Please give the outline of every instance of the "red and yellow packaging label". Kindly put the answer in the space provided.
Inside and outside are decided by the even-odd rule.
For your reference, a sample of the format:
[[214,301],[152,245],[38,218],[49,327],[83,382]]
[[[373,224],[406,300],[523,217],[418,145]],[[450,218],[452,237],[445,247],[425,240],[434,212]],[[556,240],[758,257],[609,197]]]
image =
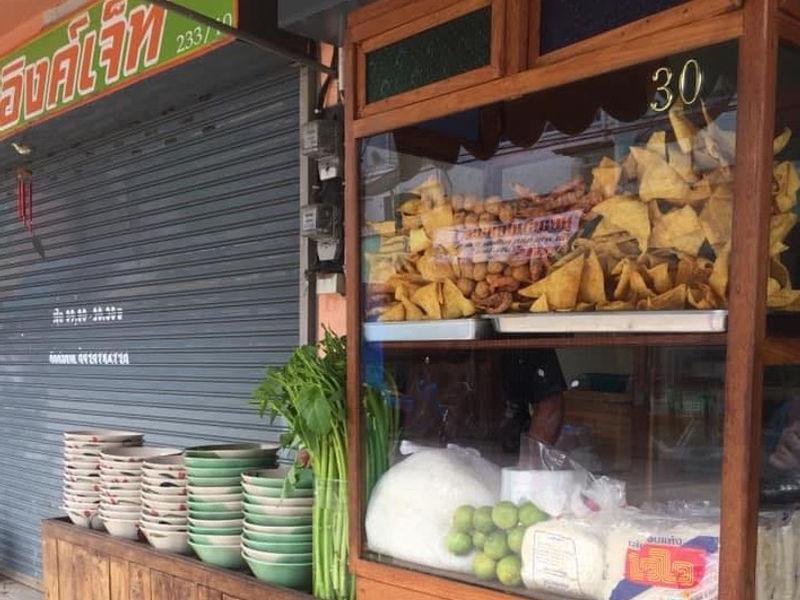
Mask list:
[[645,585],[676,589],[689,589],[695,587],[704,578],[707,561],[707,553],[705,549],[687,547],[652,544],[643,544],[640,548],[627,550],[625,569],[625,577],[629,581]]

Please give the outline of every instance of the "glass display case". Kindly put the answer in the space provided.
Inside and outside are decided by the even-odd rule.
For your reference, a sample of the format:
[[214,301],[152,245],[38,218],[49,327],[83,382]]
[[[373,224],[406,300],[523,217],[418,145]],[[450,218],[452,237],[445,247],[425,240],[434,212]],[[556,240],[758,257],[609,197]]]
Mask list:
[[[434,98],[427,91],[415,102],[372,113],[355,98],[349,108],[348,285],[352,366],[349,399],[361,437],[350,456],[356,495],[350,505],[353,562],[363,599],[375,600],[402,589],[413,600],[527,597],[611,600],[789,599],[800,593],[800,478],[800,432],[796,390],[800,382],[800,284],[797,209],[800,114],[800,51],[777,38],[800,39],[800,13],[751,0],[728,5],[690,1],[652,4],[654,14],[621,32],[574,23],[585,35],[563,30],[530,41],[537,49],[525,68]],[[361,406],[380,397],[393,427],[376,430]],[[580,9],[543,2],[543,17]],[[759,26],[780,21],[780,34]]]
[[[735,163],[737,45],[730,43],[671,56],[573,84],[425,122],[361,140],[360,155],[365,338],[371,341],[465,337],[528,332],[569,331],[721,331],[725,325]],[[783,244],[788,230],[775,230],[775,244]],[[568,312],[594,312],[591,318],[573,319]],[[671,311],[701,311],[678,320]],[[665,315],[637,316],[643,311],[666,311]],[[402,328],[386,324],[404,321]],[[785,294],[792,287],[784,278]]]
[[[722,331],[727,300],[735,159],[737,45],[730,43],[670,56],[581,82],[372,136],[360,141],[363,340],[361,368],[367,387],[393,381],[392,403],[399,416],[391,465],[364,502],[366,557],[526,595],[546,593],[595,599],[616,598],[631,586],[715,593],[717,581],[725,352],[715,346],[557,346],[408,350],[396,342],[487,338],[499,341],[523,334],[587,331]],[[676,72],[683,85],[676,93],[666,84]],[[684,547],[699,537],[706,541],[688,552]],[[663,571],[647,567],[661,560]]]
[[[600,347],[411,353],[364,349],[364,373],[386,369],[396,383],[399,429],[391,444],[396,450],[392,464],[369,495],[365,511],[366,558],[533,597],[551,593],[569,598],[616,598],[631,586],[716,592],[722,447],[724,350],[714,347]],[[690,552],[683,548],[697,538],[708,538]],[[665,571],[651,570],[647,564],[661,559]],[[693,570],[682,571],[688,554],[694,563]]]

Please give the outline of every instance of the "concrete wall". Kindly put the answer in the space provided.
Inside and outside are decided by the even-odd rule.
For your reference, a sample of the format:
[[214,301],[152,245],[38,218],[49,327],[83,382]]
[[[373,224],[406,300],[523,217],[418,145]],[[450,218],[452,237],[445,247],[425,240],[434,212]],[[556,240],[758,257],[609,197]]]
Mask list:
[[3,0],[0,4],[0,57],[6,54],[35,36],[42,30],[59,21],[65,16],[87,4],[92,0]]

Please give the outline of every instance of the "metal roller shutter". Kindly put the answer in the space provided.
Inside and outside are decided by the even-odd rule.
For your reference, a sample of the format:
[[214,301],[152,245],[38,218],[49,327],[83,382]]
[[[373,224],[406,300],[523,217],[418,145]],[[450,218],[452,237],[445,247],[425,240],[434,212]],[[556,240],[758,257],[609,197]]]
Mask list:
[[180,445],[233,440],[275,440],[278,434],[248,406],[250,395],[266,364],[282,362],[298,339],[298,80],[295,71],[260,80],[147,123],[32,163],[34,178],[34,231],[40,250],[16,218],[14,172],[0,173],[0,568],[40,577],[39,521],[60,514],[62,431],[92,427],[133,429],[145,432],[149,443]]

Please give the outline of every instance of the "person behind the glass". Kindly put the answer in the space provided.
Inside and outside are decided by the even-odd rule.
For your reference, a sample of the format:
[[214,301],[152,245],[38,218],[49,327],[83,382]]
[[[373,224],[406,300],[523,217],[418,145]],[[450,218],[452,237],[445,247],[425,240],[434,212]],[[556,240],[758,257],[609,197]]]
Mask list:
[[524,432],[537,441],[549,445],[554,445],[559,437],[564,416],[564,406],[563,393],[566,387],[563,375],[555,350],[549,349],[522,349],[505,352],[501,359],[502,363],[502,384],[505,401],[505,409],[500,428],[500,438],[503,450],[507,452],[519,452],[521,436]]

